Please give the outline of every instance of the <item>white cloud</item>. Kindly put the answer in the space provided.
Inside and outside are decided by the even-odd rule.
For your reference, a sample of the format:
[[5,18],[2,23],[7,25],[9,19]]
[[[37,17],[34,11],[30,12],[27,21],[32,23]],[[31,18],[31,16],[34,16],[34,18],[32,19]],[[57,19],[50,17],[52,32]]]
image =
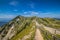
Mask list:
[[15,15],[11,15],[3,14],[5,15],[1,14],[0,17],[0,18],[4,18],[11,19],[15,17],[17,16]]
[[31,11],[27,11],[29,12],[24,12],[24,16],[34,16],[39,15],[39,12]]
[[27,11],[29,12],[24,12],[24,14],[29,14],[34,15],[38,15],[40,13],[33,11]]
[[25,14],[29,13],[25,11],[26,12],[22,12]]
[[44,17],[56,18],[59,18],[60,16],[60,14],[55,13],[55,14],[52,12],[45,12],[37,11],[39,12],[31,11],[27,11],[29,12],[24,12],[24,16],[33,16]]
[[30,17],[32,15],[24,15],[22,16]]
[[11,1],[9,4],[13,6],[19,5],[17,4],[20,2],[17,1]]
[[38,15],[40,13],[36,12],[31,12],[31,15]]

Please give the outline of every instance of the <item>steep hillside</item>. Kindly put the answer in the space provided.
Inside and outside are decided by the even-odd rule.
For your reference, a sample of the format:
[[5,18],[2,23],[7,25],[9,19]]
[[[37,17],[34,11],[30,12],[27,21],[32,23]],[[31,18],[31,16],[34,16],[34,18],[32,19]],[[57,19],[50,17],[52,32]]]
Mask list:
[[[39,40],[39,39],[46,40],[50,39],[53,40],[54,38],[53,37],[57,37],[59,39],[60,38],[60,35],[58,33],[56,34],[57,31],[58,31],[58,29],[60,29],[60,20],[57,20],[52,18],[40,18],[35,16],[34,17],[24,17],[24,16],[18,16],[13,19],[13,20],[10,21],[9,22],[1,27],[0,27],[0,40]],[[56,30],[52,30],[52,31],[47,30],[48,28],[47,27],[51,27],[52,29],[56,29]],[[52,31],[54,31],[54,34],[52,34]],[[46,35],[48,34],[47,38],[46,38]],[[41,38],[39,38],[40,36]],[[46,26],[46,29],[45,26]],[[54,35],[54,36],[51,36]],[[39,36],[39,35],[41,35]],[[49,38],[47,39],[47,38]],[[50,29],[50,28],[49,28]],[[44,30],[43,30],[44,29]],[[57,31],[56,30],[57,30]],[[40,31],[40,32],[39,32]],[[60,32],[60,31],[59,32]],[[37,32],[38,32],[38,33]],[[47,33],[46,33],[47,32]],[[36,36],[37,36],[37,37]],[[38,39],[37,38],[38,38]],[[44,38],[44,39],[43,39]]]
[[10,39],[11,38],[19,32],[24,28],[26,27],[22,25],[25,25],[26,23],[26,22],[25,18],[21,16],[18,16],[12,20],[8,23],[2,26],[2,29],[0,30],[1,38],[3,38],[3,40],[6,39],[7,40],[9,38]]
[[60,20],[55,19],[51,18],[38,18],[37,20],[38,22],[43,24],[48,27],[53,27],[51,28],[59,29],[60,31]]

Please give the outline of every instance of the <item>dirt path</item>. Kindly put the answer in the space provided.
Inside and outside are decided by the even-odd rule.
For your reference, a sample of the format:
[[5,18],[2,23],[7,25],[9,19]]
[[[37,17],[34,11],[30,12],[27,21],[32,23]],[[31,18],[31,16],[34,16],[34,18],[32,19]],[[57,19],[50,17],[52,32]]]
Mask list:
[[[36,40],[44,40],[40,31],[38,28],[36,28],[35,39]],[[37,27],[39,27],[40,25],[39,26],[38,22],[34,21],[35,22]]]
[[43,27],[50,32],[50,33],[55,34],[55,33],[60,35],[60,31],[56,29],[48,27]]
[[37,27],[35,35],[35,40],[43,40],[43,38],[41,33],[39,29]]

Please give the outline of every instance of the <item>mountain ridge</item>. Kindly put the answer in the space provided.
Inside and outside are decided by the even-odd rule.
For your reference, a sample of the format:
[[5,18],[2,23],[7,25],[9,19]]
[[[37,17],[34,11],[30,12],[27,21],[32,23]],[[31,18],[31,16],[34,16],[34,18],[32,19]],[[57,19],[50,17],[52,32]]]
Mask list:
[[[59,20],[56,20],[52,18],[40,18],[40,17],[33,16],[33,17],[24,17],[24,16],[18,16],[13,19],[4,25],[0,28],[0,40],[18,40],[19,39],[19,40],[21,39],[22,40],[22,39],[25,39],[24,37],[29,35],[29,37],[27,38],[27,40],[29,39],[29,40],[33,40],[35,35],[35,31],[37,27],[36,27],[36,23],[34,22],[37,21],[39,24],[42,24],[49,27],[56,28],[56,29],[59,29],[60,28],[60,25],[59,25],[60,24],[60,21]],[[53,26],[52,24],[57,24]],[[28,33],[33,32],[31,34]],[[36,20],[34,21],[34,20]],[[52,23],[52,22],[54,22]],[[35,26],[35,27],[34,27]],[[20,36],[19,35],[20,35]]]

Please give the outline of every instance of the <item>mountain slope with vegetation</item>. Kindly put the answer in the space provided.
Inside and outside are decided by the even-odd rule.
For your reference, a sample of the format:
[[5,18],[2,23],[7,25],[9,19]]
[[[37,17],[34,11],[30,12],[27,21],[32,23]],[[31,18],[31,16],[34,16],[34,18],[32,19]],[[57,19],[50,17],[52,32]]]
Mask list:
[[[35,33],[36,33],[36,30],[38,28],[38,30],[40,30],[44,39],[44,40],[48,40],[47,38],[51,39],[50,38],[53,39],[53,37],[51,37],[53,35],[57,37],[60,38],[60,35],[59,34],[56,34],[56,35],[55,34],[51,34],[48,30],[47,31],[45,31],[46,29],[44,28],[44,26],[49,27],[59,30],[60,29],[60,20],[54,19],[53,18],[40,18],[40,17],[36,17],[35,15],[34,17],[24,17],[24,16],[18,16],[4,25],[3,25],[0,27],[0,40],[35,40]],[[38,27],[36,24],[36,22],[39,23],[38,25],[41,25],[41,26]],[[48,34],[48,37],[46,38],[46,34],[44,32],[48,32],[47,34]],[[42,26],[41,24],[43,24]],[[44,29],[44,30],[43,30]],[[43,31],[44,31],[44,32]],[[39,33],[39,32],[38,32]],[[36,35],[37,35],[37,34]],[[37,40],[37,39],[36,40]]]

